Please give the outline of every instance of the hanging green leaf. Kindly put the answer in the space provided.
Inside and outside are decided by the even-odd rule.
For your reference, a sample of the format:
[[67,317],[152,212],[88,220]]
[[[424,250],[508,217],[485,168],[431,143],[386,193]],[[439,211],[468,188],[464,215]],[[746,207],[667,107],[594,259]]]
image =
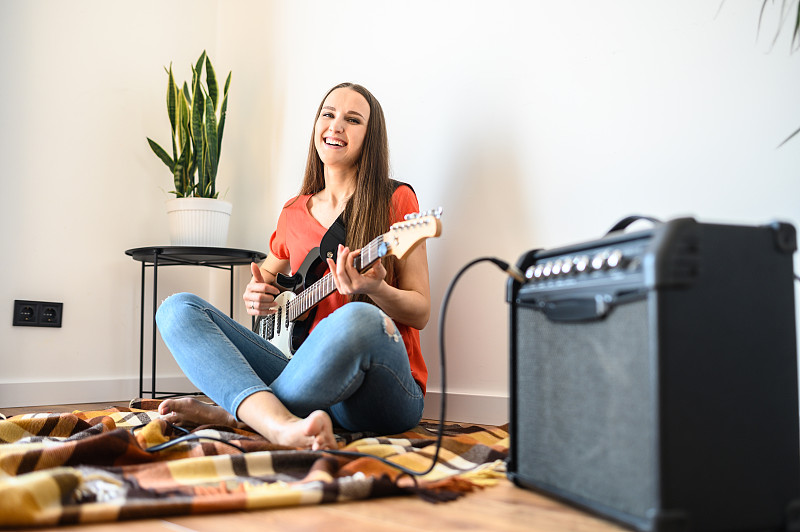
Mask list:
[[[790,49],[790,54],[800,49],[800,2],[797,2],[797,5],[788,9],[786,0],[782,0],[780,10],[779,20],[777,25],[777,29],[772,44],[774,46],[788,16],[793,18],[794,24],[791,40]],[[766,6],[770,0],[763,0],[758,21],[758,30],[760,31]],[[791,134],[778,145],[778,149],[800,133],[800,129],[797,130]],[[772,0],[773,6],[776,0]],[[795,10],[792,16],[793,10]]]

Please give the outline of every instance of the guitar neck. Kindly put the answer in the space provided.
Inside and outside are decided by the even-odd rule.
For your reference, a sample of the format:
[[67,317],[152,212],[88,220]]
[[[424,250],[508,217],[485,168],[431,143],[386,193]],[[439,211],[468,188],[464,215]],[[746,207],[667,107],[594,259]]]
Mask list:
[[[294,321],[316,305],[323,299],[334,292],[336,288],[332,274],[328,273],[303,291],[290,301],[290,305],[287,309],[289,320]],[[374,239],[362,249],[360,254],[355,258],[354,266],[361,274],[386,254],[386,247],[382,235]]]

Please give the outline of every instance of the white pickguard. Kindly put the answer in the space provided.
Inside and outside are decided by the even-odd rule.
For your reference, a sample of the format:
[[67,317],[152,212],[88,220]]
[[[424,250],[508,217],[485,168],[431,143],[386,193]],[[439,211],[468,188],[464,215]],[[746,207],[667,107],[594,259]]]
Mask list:
[[275,314],[271,316],[266,316],[262,321],[261,319],[258,334],[279,349],[287,358],[291,359],[294,353],[291,347],[291,339],[294,322],[286,318],[288,310],[287,306],[290,301],[294,299],[297,295],[290,291],[284,291],[276,297],[274,306],[277,310]]

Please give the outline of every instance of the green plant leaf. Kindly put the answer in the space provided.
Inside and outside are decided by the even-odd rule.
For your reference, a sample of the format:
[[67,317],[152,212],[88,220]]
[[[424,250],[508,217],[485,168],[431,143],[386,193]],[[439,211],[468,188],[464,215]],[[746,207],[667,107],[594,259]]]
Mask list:
[[196,143],[198,143],[203,134],[202,128],[203,126],[203,115],[205,108],[204,96],[201,87],[199,77],[195,82],[192,106],[192,114],[191,118],[192,128],[192,134]]
[[217,132],[218,141],[217,156],[219,160],[221,157],[221,149],[225,123],[227,110],[227,106],[228,90],[230,85],[232,72],[229,72],[224,88],[224,92]]
[[213,109],[216,113],[219,88],[215,72],[210,60],[207,55],[205,63],[206,67],[206,83],[208,90],[208,94],[213,104]]
[[176,106],[177,92],[172,69],[172,64],[170,63],[168,74],[167,103],[167,109],[170,122],[173,133],[176,131]]
[[176,197],[184,197],[183,176],[183,171],[184,167],[179,161],[175,166],[173,170],[173,179],[175,187],[175,191]]
[[193,156],[192,156],[190,148],[190,138],[188,134],[182,147],[182,154],[179,161],[180,167],[180,184],[176,175],[176,189],[181,192],[182,196],[186,196],[193,186],[193,176],[190,170]]
[[[206,51],[204,50],[195,65],[194,70],[198,76],[200,75],[202,68],[206,58]],[[195,80],[193,77],[193,85]]]
[[[794,17],[794,26],[791,39],[790,50],[792,52],[796,51],[800,42],[800,2],[795,9],[797,10]],[[782,0],[780,8],[779,19],[774,37],[772,43],[773,47],[777,41],[781,30],[785,22],[787,17],[791,16],[791,11],[787,8],[787,4],[786,0]],[[758,24],[759,34],[762,23],[764,14],[767,4],[771,1],[774,5],[776,0],[763,0],[759,15]]]
[[207,153],[207,168],[208,182],[207,186],[210,186],[210,191],[205,192],[213,196],[218,164],[218,157],[217,126],[215,113],[210,98],[206,98],[205,129]]
[[208,171],[208,165],[207,161],[208,157],[207,150],[207,144],[204,142],[202,152],[197,154],[198,165],[198,171],[197,175],[198,177],[194,194],[204,198],[204,191],[207,187],[208,179],[207,175]]
[[205,99],[203,93],[200,77],[197,75],[193,89],[193,97],[194,99],[192,107],[191,127],[194,144],[195,165],[198,173],[198,185],[205,179],[205,154],[206,148],[204,126]]
[[177,117],[177,133],[178,145],[181,146],[181,154],[182,156],[185,150],[191,150],[189,126],[190,112],[188,103],[183,92],[179,90],[178,94]]
[[172,171],[174,164],[173,160],[166,151],[162,148],[155,142],[148,137],[147,140],[152,150],[164,163]]

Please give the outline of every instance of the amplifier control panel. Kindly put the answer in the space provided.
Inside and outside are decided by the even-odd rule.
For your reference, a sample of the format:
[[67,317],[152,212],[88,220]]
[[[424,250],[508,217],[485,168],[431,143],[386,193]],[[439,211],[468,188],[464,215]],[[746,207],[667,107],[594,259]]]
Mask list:
[[595,242],[595,247],[556,250],[537,254],[535,262],[527,267],[524,272],[527,282],[525,286],[526,290],[564,288],[593,281],[610,281],[633,277],[641,277],[643,269],[643,258],[650,239],[638,239],[633,241],[610,243]]

